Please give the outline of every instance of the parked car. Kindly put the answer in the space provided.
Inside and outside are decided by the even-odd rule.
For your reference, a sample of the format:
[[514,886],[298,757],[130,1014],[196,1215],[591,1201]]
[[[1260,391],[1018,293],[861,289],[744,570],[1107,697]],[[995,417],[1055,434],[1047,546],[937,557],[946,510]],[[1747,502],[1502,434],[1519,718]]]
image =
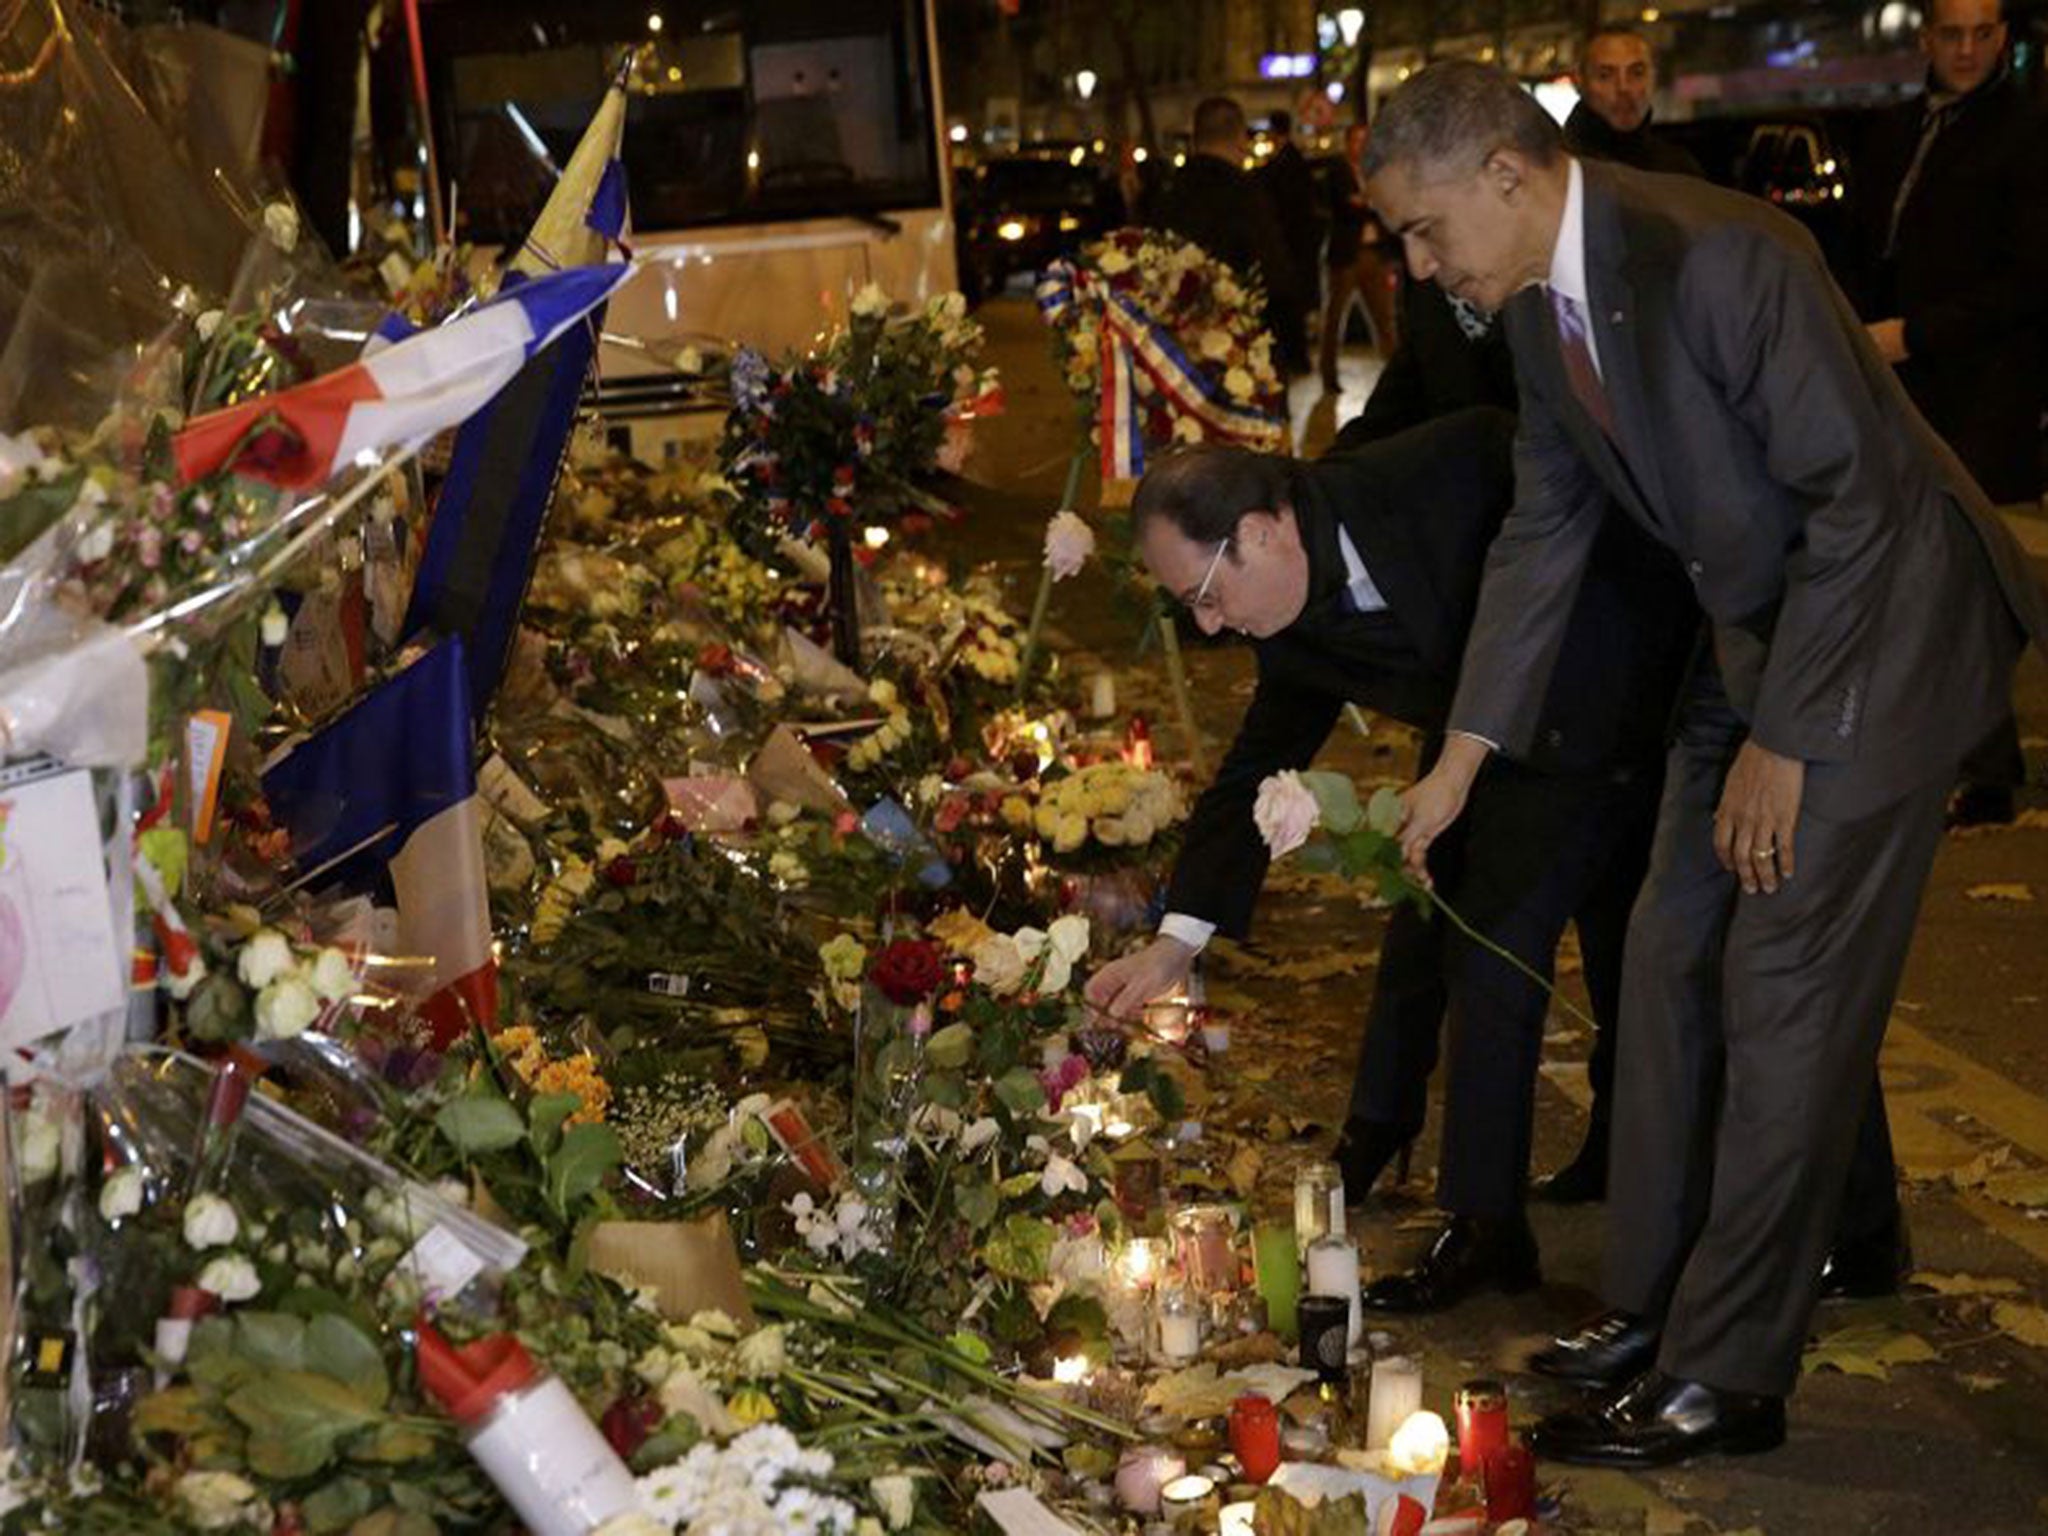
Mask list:
[[958,264],[962,289],[972,302],[1001,289],[1014,274],[1038,272],[1060,256],[1069,255],[1121,222],[1118,197],[1104,161],[1086,145],[1036,147],[964,169],[956,185],[955,214],[958,230]]

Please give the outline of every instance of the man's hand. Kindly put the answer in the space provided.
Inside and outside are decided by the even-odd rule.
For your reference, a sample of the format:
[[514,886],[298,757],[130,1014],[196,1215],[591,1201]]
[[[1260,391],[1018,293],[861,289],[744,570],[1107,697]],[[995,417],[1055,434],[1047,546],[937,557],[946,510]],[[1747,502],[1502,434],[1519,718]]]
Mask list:
[[1402,793],[1403,817],[1399,833],[1404,859],[1411,877],[1426,888],[1432,888],[1426,864],[1429,846],[1461,815],[1472,783],[1492,748],[1477,737],[1452,732],[1432,772]]
[[1905,339],[1903,318],[1892,318],[1868,323],[1866,328],[1883,361],[1894,366],[1907,360],[1909,355]]
[[1185,981],[1196,950],[1182,941],[1161,935],[1143,949],[1104,966],[1091,977],[1084,991],[1089,1004],[1119,1020],[1137,1015],[1145,1005],[1175,990]]
[[1794,837],[1803,791],[1805,764],[1799,759],[1780,756],[1750,740],[1741,747],[1725,780],[1720,804],[1714,816],[1714,847],[1722,866],[1736,875],[1745,894],[1774,893],[1794,875]]

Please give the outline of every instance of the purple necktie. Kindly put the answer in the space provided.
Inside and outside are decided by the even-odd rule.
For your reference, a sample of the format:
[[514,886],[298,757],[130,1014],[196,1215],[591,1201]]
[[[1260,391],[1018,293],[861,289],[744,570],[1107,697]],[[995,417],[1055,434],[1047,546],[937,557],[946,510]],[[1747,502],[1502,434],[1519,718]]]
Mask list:
[[1550,292],[1559,332],[1562,356],[1573,392],[1582,406],[1610,439],[1615,438],[1614,421],[1611,406],[1595,366],[1588,341],[1586,316],[1579,303],[1553,287]]

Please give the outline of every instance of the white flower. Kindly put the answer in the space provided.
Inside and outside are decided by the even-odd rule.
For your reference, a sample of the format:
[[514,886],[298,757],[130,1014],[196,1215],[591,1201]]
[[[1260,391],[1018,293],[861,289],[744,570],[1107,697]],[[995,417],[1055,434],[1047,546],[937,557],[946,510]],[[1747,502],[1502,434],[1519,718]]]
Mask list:
[[999,995],[1007,995],[1016,991],[1023,982],[1027,961],[1016,939],[1003,935],[995,935],[983,941],[972,953],[975,980]]
[[1255,382],[1250,373],[1241,367],[1232,366],[1226,373],[1223,382],[1225,390],[1233,399],[1241,402],[1250,400],[1255,392]]
[[294,966],[296,962],[291,945],[283,933],[271,928],[259,928],[244,944],[237,958],[237,971],[243,983],[251,988],[262,989]]
[[961,1133],[959,1144],[962,1154],[972,1154],[992,1141],[1000,1134],[1000,1125],[994,1118],[985,1116],[977,1119]]
[[691,1191],[702,1191],[721,1185],[730,1176],[741,1140],[740,1132],[732,1124],[715,1129],[698,1153],[687,1161],[686,1184]]
[[274,202],[265,206],[262,217],[265,233],[280,251],[288,253],[294,249],[299,236],[299,218],[295,209],[287,203]]
[[174,1497],[195,1526],[203,1530],[218,1530],[247,1525],[268,1529],[272,1522],[269,1507],[259,1498],[256,1486],[235,1473],[215,1470],[189,1471],[179,1478],[173,1489]]
[[591,1536],[669,1536],[673,1529],[671,1525],[640,1510],[631,1510],[612,1517],[596,1528]]
[[1173,418],[1172,429],[1172,438],[1176,443],[1197,443],[1203,441],[1203,431],[1199,422],[1191,416],[1177,415]]
[[1085,1193],[1088,1187],[1088,1178],[1075,1162],[1058,1153],[1050,1153],[1040,1179],[1041,1190],[1047,1198],[1056,1198],[1063,1192]]
[[223,311],[217,308],[207,310],[198,315],[195,321],[195,328],[199,339],[203,342],[210,341],[217,331],[223,319]]
[[202,1268],[197,1279],[198,1288],[211,1292],[226,1302],[235,1303],[252,1299],[260,1292],[261,1284],[253,1265],[240,1255],[226,1254],[213,1259]]
[[901,1530],[908,1527],[914,1515],[915,1505],[915,1487],[913,1479],[906,1474],[892,1473],[875,1477],[870,1484],[870,1491],[886,1519],[889,1530]]
[[1045,563],[1056,581],[1077,575],[1095,550],[1095,535],[1089,524],[1071,509],[1061,509],[1048,520],[1045,535]]
[[114,1171],[102,1185],[98,1200],[98,1209],[103,1219],[111,1223],[136,1214],[142,1208],[145,1185],[141,1169],[133,1164],[126,1164]]
[[113,548],[114,534],[111,521],[101,520],[88,529],[76,545],[76,556],[82,564],[94,564],[107,558]]
[[61,1154],[61,1125],[38,1104],[25,1115],[19,1125],[19,1165],[24,1183],[35,1183],[56,1174]]
[[278,1040],[295,1038],[305,1030],[322,1011],[322,1002],[313,987],[295,973],[276,980],[260,992],[255,1007],[257,1039]]
[[1132,264],[1130,258],[1119,249],[1112,246],[1105,249],[1098,258],[1097,265],[1104,274],[1115,275],[1129,270]]
[[311,970],[309,983],[323,1001],[331,1003],[347,998],[355,991],[356,979],[354,968],[346,954],[337,948],[328,947],[321,950]]
[[1220,361],[1229,357],[1233,344],[1228,332],[1218,328],[1212,328],[1205,331],[1199,339],[1199,350],[1205,358]]
[[183,1000],[189,997],[198,984],[208,974],[206,965],[202,956],[195,952],[190,957],[188,966],[182,972],[166,968],[162,974],[163,985],[174,1000]]
[[1288,770],[1268,777],[1260,786],[1253,811],[1255,824],[1274,858],[1282,857],[1303,845],[1316,825],[1319,812],[1314,795],[1296,771]]
[[[1016,931],[1014,942],[1027,967],[1039,962],[1036,990],[1043,994],[1055,994],[1065,990],[1071,979],[1072,956],[1059,944],[1054,944],[1046,932],[1028,927]],[[1086,952],[1086,920],[1081,918],[1081,954]],[[1064,931],[1064,941],[1071,945],[1073,930],[1071,926]]]
[[851,313],[857,317],[870,318],[885,314],[889,306],[888,296],[878,284],[869,282],[854,295],[850,305]]
[[785,1330],[778,1325],[759,1329],[739,1341],[736,1352],[738,1364],[746,1375],[757,1378],[780,1376],[786,1365]]
[[199,1250],[227,1245],[235,1241],[240,1229],[239,1219],[232,1205],[220,1196],[206,1193],[194,1197],[187,1205],[182,1220],[183,1236],[188,1245]]
[[704,362],[701,350],[693,345],[684,347],[678,354],[675,367],[682,373],[688,375],[698,375],[704,371]]
[[272,601],[263,614],[260,623],[260,637],[262,645],[267,648],[275,648],[283,645],[289,633],[289,619],[280,605]]
[[1078,962],[1087,955],[1090,939],[1089,920],[1084,914],[1070,914],[1054,920],[1048,931],[1047,939],[1053,951],[1070,962]]

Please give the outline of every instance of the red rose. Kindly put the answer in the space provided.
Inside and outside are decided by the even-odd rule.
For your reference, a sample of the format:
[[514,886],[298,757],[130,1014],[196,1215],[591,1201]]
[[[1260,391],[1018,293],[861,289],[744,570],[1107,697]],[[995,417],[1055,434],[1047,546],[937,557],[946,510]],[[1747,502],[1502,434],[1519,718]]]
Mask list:
[[646,1395],[621,1396],[605,1412],[600,1422],[600,1431],[616,1453],[628,1458],[637,1452],[663,1420],[664,1414],[658,1402]]
[[883,949],[870,966],[869,979],[890,1001],[900,1006],[909,1007],[930,998],[944,979],[943,961],[938,944],[920,940],[897,940]]
[[637,879],[637,866],[630,857],[620,856],[610,861],[603,869],[603,876],[610,885],[621,888],[629,887],[635,884]]

